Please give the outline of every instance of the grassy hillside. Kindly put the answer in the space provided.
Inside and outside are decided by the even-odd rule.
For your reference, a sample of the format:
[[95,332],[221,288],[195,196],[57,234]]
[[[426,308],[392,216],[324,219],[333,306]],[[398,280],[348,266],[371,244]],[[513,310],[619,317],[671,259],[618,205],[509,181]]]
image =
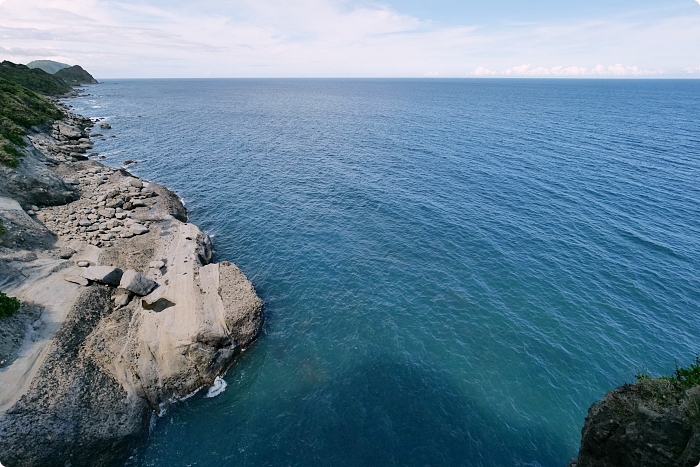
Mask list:
[[70,67],[61,69],[54,74],[54,76],[59,78],[69,85],[76,86],[83,84],[97,84],[97,81],[86,71],[81,67],[77,65]]
[[46,98],[18,84],[0,78],[0,163],[14,168],[18,165],[21,154],[18,148],[23,147],[25,143],[22,137],[30,127],[44,123],[50,120],[61,119],[64,115],[62,111]]
[[47,95],[60,95],[71,91],[71,87],[64,82],[61,78],[47,73],[39,68],[31,69],[24,65],[18,65],[8,61],[3,61],[0,65],[0,78],[13,83],[21,85],[32,91]]
[[54,74],[61,69],[70,67],[70,65],[50,60],[37,60],[27,63],[27,67],[34,69],[34,68],[38,68],[50,74]]

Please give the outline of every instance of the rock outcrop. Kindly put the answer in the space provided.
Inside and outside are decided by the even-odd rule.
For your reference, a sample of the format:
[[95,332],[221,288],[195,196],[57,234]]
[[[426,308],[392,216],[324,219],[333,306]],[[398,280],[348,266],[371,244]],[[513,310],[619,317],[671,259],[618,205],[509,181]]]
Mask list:
[[126,171],[105,167],[93,161],[76,161],[70,152],[82,143],[89,125],[75,116],[53,126],[52,135],[34,134],[31,139],[34,148],[50,167],[26,169],[45,185],[47,193],[68,192],[65,205],[52,206],[33,197],[37,184],[27,189],[32,193],[23,195],[20,183],[3,186],[5,198],[0,198],[0,217],[22,226],[21,230],[34,232],[22,241],[30,251],[16,252],[19,243],[10,230],[0,236],[0,267],[3,283],[24,301],[44,308],[45,324],[36,309],[27,309],[17,327],[33,319],[42,338],[19,342],[7,348],[0,388],[0,463],[10,466],[112,466],[122,464],[144,437],[152,417],[166,409],[170,404],[213,382],[231,365],[236,356],[258,336],[262,325],[262,302],[244,273],[230,262],[212,263],[212,246],[210,238],[193,224],[186,223],[186,210],[176,195],[162,186],[137,179]]
[[578,458],[569,467],[696,467],[700,462],[700,387],[685,389],[676,388],[668,379],[643,379],[634,384],[627,384],[608,393],[605,398],[590,407],[582,432],[582,440]]

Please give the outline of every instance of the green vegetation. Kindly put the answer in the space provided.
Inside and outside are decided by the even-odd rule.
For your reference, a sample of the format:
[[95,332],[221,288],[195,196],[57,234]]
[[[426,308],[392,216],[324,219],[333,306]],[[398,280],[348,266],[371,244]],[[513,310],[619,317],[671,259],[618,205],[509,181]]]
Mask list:
[[69,85],[77,86],[83,84],[96,84],[97,82],[90,74],[81,67],[77,65],[71,67],[60,69],[53,75],[59,78]]
[[47,73],[39,68],[31,69],[25,65],[17,64],[7,61],[3,61],[0,65],[0,78],[13,83],[21,85],[28,89],[42,94],[55,96],[64,94],[71,91],[71,87],[64,82],[61,78]]
[[658,380],[665,381],[672,387],[677,390],[687,390],[693,387],[700,385],[700,356],[696,356],[694,364],[693,362],[687,367],[680,367],[676,362],[676,368],[673,376],[662,376],[658,378],[652,378],[648,373],[642,373],[635,375],[638,382],[643,381]]
[[19,163],[22,154],[18,147],[23,147],[25,143],[22,137],[31,126],[42,124],[50,120],[62,119],[64,115],[62,111],[46,98],[22,86],[0,78],[0,163],[15,168]]
[[4,293],[0,291],[0,318],[2,318],[10,316],[20,308],[21,304],[19,300],[13,297],[9,297]]
[[27,67],[32,68],[39,68],[46,72],[50,74],[54,74],[61,69],[70,67],[70,65],[50,60],[37,60],[27,63]]
[[637,381],[636,386],[644,405],[659,412],[672,407],[679,407],[689,418],[695,426],[700,426],[700,357],[696,357],[695,362],[686,367],[681,367],[677,364],[673,376],[652,377],[647,373],[636,374]]

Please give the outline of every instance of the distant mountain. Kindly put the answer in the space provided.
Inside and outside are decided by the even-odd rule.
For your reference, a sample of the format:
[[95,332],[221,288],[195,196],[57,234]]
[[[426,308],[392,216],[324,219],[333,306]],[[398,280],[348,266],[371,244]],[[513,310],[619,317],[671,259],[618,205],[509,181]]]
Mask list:
[[54,76],[60,78],[67,84],[73,86],[77,86],[83,84],[97,84],[98,82],[86,71],[78,65],[61,69],[54,74]]
[[27,67],[32,68],[30,69],[38,68],[50,74],[54,74],[58,71],[65,68],[69,68],[70,65],[62,63],[49,60],[36,60],[27,64]]
[[25,87],[30,90],[46,95],[60,95],[70,92],[72,88],[68,85],[59,77],[50,74],[41,69],[37,68],[32,69],[23,64],[17,64],[7,61],[3,61],[0,65],[0,78],[5,80]]

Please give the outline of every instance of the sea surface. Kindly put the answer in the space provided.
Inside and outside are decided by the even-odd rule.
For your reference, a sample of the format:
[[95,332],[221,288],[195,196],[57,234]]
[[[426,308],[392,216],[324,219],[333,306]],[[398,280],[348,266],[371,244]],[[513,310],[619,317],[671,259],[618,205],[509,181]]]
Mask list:
[[203,390],[159,417],[146,444],[130,461],[129,466],[564,466],[577,454],[584,418],[591,403],[642,371],[664,375],[700,354],[700,81],[456,80],[107,80],[84,89],[91,95],[70,101],[81,114],[105,118],[112,126],[94,146],[112,167],[136,159],[129,169],[138,176],[164,184],[184,198],[191,220],[213,236],[216,258],[236,262],[252,281],[265,304],[264,334],[239,359],[213,391]]

